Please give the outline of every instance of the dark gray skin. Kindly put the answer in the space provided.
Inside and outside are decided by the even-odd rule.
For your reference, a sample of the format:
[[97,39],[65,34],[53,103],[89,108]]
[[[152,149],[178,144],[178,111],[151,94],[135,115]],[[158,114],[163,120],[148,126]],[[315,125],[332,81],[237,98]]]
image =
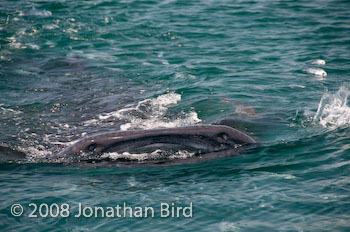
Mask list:
[[194,126],[146,130],[124,131],[120,131],[101,134],[88,137],[82,139],[60,152],[57,156],[62,157],[74,155],[81,153],[88,153],[99,154],[107,152],[128,152],[143,151],[147,148],[157,148],[165,145],[176,146],[196,151],[200,154],[211,153],[219,153],[226,150],[233,152],[241,150],[242,145],[255,144],[256,142],[253,138],[233,128],[222,125],[200,125]]
[[16,160],[23,159],[26,157],[25,153],[23,152],[10,147],[10,146],[6,144],[0,143],[0,163],[3,162]]

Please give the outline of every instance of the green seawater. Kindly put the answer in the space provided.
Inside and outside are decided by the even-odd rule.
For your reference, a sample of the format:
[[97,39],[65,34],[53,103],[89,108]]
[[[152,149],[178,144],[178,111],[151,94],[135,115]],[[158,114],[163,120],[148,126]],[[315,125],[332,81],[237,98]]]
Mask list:
[[[294,1],[290,0],[233,1],[179,1],[175,0],[159,1],[109,0],[87,1],[60,0],[56,1],[22,0],[17,1],[1,0],[0,7],[0,231],[344,231],[350,231],[350,25],[350,2],[346,0]],[[259,141],[259,146],[242,154],[197,164],[163,167],[120,168],[111,166],[84,165],[77,163],[55,163],[52,157],[75,140],[90,134],[121,129],[143,129],[213,123],[226,118],[233,119],[237,128]],[[89,208],[123,206],[124,202],[130,207],[154,207],[155,217],[108,217],[94,214],[89,217],[77,217],[79,203]],[[161,203],[182,207],[193,206],[191,217],[177,216],[161,217]],[[10,208],[15,204],[21,204],[24,210],[22,216],[13,216]],[[20,150],[28,156],[23,162],[10,162],[11,156],[16,156]]]

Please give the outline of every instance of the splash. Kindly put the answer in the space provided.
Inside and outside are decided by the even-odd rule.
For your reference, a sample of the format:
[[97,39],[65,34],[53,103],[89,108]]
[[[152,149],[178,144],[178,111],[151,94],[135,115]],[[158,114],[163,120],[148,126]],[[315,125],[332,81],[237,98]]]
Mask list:
[[181,95],[176,93],[171,92],[154,98],[148,99],[138,102],[136,106],[129,105],[129,106],[123,109],[116,111],[99,115],[98,119],[94,119],[86,121],[84,125],[98,124],[100,123],[113,121],[114,119],[120,121],[127,121],[126,123],[121,125],[120,129],[123,130],[148,129],[161,128],[166,128],[184,126],[195,124],[201,122],[196,112],[182,113],[183,114],[174,119],[169,119],[166,115],[167,111],[171,105],[174,105],[181,101]]
[[319,104],[318,109],[313,119],[314,122],[319,123],[322,127],[333,129],[344,126],[350,126],[350,106],[348,101],[350,93],[350,85],[344,85],[334,94],[328,93],[328,91],[323,95]]

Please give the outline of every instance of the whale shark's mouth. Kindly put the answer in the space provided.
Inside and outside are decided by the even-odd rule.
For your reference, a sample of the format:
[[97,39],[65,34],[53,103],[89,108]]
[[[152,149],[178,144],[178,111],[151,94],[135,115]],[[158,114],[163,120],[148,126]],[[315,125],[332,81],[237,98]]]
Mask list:
[[237,144],[234,143],[228,144],[219,143],[216,141],[207,137],[196,135],[163,135],[161,136],[153,136],[145,137],[124,141],[107,147],[101,150],[102,153],[114,152],[121,153],[125,152],[136,153],[150,153],[156,150],[170,151],[185,150],[190,152],[201,153],[205,153],[227,149]]
[[144,146],[136,147],[123,150],[112,147],[103,151],[103,153],[99,154],[85,154],[88,159],[95,159],[95,161],[100,160],[115,162],[134,162],[163,161],[179,159],[185,159],[197,157],[201,157],[209,154],[226,150],[235,149],[239,148],[243,145],[237,144],[232,147],[228,147],[224,149],[215,149],[206,147],[204,143],[192,143],[188,140],[188,145],[183,145],[171,143],[154,143]]
[[70,160],[95,164],[108,162],[118,166],[139,164],[146,165],[150,165],[194,163],[219,158],[225,156],[239,154],[245,151],[247,145],[255,144],[255,140],[243,133],[230,127],[215,125],[203,125],[201,126],[195,126],[176,128],[168,128],[151,130],[131,131],[119,131],[92,136],[84,138],[64,150],[58,154],[58,158],[63,158]]
[[166,128],[149,130],[127,131],[117,131],[94,135],[82,138],[55,155],[47,156],[33,160],[28,159],[20,162],[31,162],[75,164],[80,164],[84,163],[88,164],[101,165],[127,166],[142,165],[148,166],[157,165],[166,165],[194,163],[215,159],[222,157],[239,154],[245,151],[247,147],[256,144],[255,140],[243,133],[233,128],[220,125],[201,125],[197,126],[193,126],[173,128]]
[[[141,150],[130,152],[108,152],[100,154],[83,154],[73,157],[66,157],[62,160],[58,159],[58,163],[72,164],[82,166],[92,166],[115,167],[125,167],[129,168],[140,167],[147,167],[170,166],[200,163],[240,154],[245,152],[251,147],[245,147],[239,144],[237,147],[229,149],[213,152],[206,153],[195,151],[183,150],[183,147],[174,147],[171,150],[168,146],[165,150],[159,148],[152,151],[143,152]],[[163,143],[161,147],[165,148]]]
[[131,166],[137,164],[139,165],[144,164],[148,165],[182,163],[194,162],[195,159],[200,160],[205,160],[209,157],[213,159],[224,154],[237,154],[243,152],[242,144],[235,144],[231,146],[225,146],[222,144],[218,144],[208,139],[197,137],[186,136],[184,137],[179,136],[171,137],[164,136],[161,138],[154,137],[131,141],[126,141],[120,144],[111,146],[104,149],[100,152],[82,152],[78,154],[73,154],[63,157],[67,160],[97,164],[108,163],[113,164],[118,164],[118,166]]

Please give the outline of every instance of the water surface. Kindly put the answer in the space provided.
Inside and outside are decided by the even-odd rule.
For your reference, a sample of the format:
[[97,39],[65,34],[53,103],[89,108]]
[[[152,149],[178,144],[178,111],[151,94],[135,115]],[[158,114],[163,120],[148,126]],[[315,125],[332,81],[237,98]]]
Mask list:
[[[1,187],[0,216],[0,230],[5,231],[97,231],[293,231],[348,231],[350,227],[350,181],[349,177],[350,131],[349,81],[350,67],[350,11],[348,1],[199,1],[47,1],[4,1],[0,5],[0,143],[11,150],[24,151],[27,155],[27,163],[8,163],[5,152],[1,155],[0,174]],[[227,118],[235,119],[238,128],[261,142],[261,147],[240,155],[203,163],[175,167],[135,168],[96,167],[73,164],[40,163],[43,158],[47,160],[75,140],[89,134],[114,130],[147,129],[212,123]],[[70,204],[75,215],[79,203],[89,206],[114,206],[124,202],[132,206],[159,208],[160,203],[174,203],[183,207],[193,203],[193,217],[163,218],[156,214],[155,218],[120,218],[48,217],[28,218],[31,208],[28,204]],[[24,206],[24,214],[19,217],[11,216],[10,209],[15,202]],[[326,61],[323,66],[317,59]]]

